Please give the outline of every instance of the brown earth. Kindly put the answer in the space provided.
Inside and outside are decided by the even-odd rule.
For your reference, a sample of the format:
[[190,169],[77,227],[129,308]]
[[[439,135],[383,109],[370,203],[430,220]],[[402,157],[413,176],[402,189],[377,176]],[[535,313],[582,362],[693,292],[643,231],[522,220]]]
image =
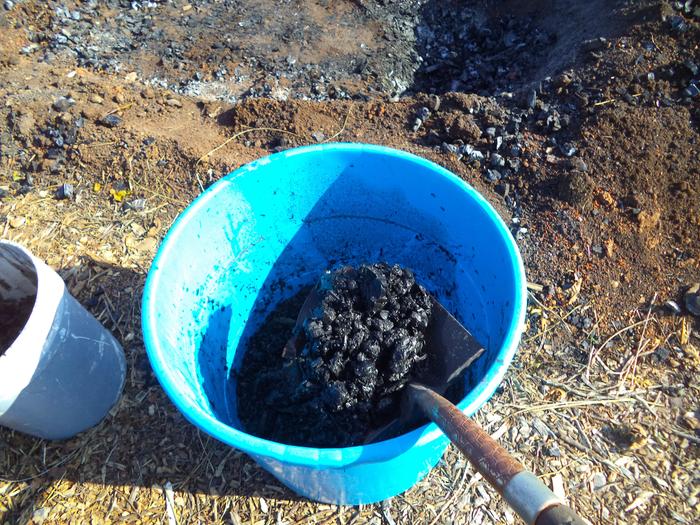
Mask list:
[[[59,58],[48,64],[18,51],[28,45],[27,24],[39,32],[53,16],[43,3],[29,2],[0,18],[0,139],[0,236],[26,245],[62,273],[73,293],[118,336],[128,353],[132,372],[122,404],[93,434],[62,444],[45,444],[0,430],[0,470],[8,481],[0,483],[0,523],[27,523],[41,508],[52,508],[51,523],[130,519],[147,523],[162,518],[165,503],[159,488],[170,479],[177,486],[181,519],[236,523],[234,513],[254,523],[275,523],[277,510],[296,523],[364,522],[387,517],[379,505],[355,511],[300,503],[245,458],[189,429],[155,384],[146,363],[139,327],[138,298],[156,246],[178,213],[208,185],[243,164],[280,149],[324,141],[356,141],[386,145],[421,155],[450,169],[486,196],[514,231],[524,258],[532,295],[522,349],[500,392],[478,417],[494,434],[503,426],[502,441],[549,482],[562,472],[575,507],[596,523],[694,523],[698,515],[697,491],[700,322],[683,309],[683,292],[700,278],[700,97],[684,100],[677,73],[684,59],[700,59],[698,19],[684,17],[691,29],[679,34],[670,29],[669,17],[678,15],[667,2],[616,3],[592,2],[574,13],[545,11],[557,2],[535,2],[550,28],[572,29],[521,88],[553,75],[550,100],[573,107],[571,124],[558,135],[558,142],[574,141],[578,154],[567,159],[535,117],[523,130],[522,168],[504,186],[487,182],[482,168],[443,151],[440,144],[462,141],[486,151],[492,146],[484,128],[505,125],[507,97],[440,92],[440,106],[416,132],[412,129],[420,107],[435,108],[435,95],[417,93],[394,101],[366,78],[346,76],[344,89],[364,94],[351,100],[324,101],[249,99],[234,104],[211,97],[187,97],[120,73],[102,73]],[[468,468],[451,449],[446,462],[425,483],[394,501],[393,514],[417,523],[470,522],[498,523],[504,509],[493,500],[479,500],[478,481],[465,481]],[[85,119],[74,145],[61,147],[64,162],[48,157],[52,142],[43,131],[81,118]],[[545,447],[521,429],[532,427],[535,412],[556,432],[541,441],[558,442],[564,456],[548,457]],[[348,51],[352,42],[346,36],[316,40],[307,60]],[[303,2],[306,15],[322,26],[331,20],[320,2]],[[338,15],[348,16],[366,2],[331,2]],[[56,200],[55,191],[65,182],[75,186],[75,199]],[[601,36],[610,39],[590,52],[580,49],[581,40]],[[71,97],[76,103],[63,113],[51,108],[58,97]],[[146,51],[131,58],[144,67],[161,68]],[[607,473],[604,489],[590,489],[596,472]],[[100,123],[107,114],[118,115],[123,121],[112,129]],[[678,316],[662,305],[671,299],[682,308]],[[574,35],[571,19],[587,25]],[[219,468],[238,472],[227,481]],[[514,15],[520,2],[504,2]],[[165,26],[179,39],[182,28]],[[368,40],[378,36],[367,26]]]

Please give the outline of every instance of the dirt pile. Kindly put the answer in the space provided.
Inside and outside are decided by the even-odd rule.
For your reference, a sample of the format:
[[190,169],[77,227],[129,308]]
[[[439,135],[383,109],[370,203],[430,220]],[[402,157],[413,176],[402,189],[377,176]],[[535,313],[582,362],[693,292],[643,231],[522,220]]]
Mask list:
[[[398,415],[401,390],[409,380],[420,377],[428,358],[425,346],[425,332],[430,321],[432,301],[427,291],[417,282],[409,269],[381,264],[347,267],[324,275],[319,286],[320,304],[311,313],[295,337],[296,343],[286,348],[282,357],[283,341],[275,340],[276,346],[261,347],[259,333],[247,352],[238,378],[239,414],[244,427],[251,433],[280,442],[311,446],[346,446],[361,443],[369,430],[383,425]],[[269,331],[269,324],[265,323],[261,332]]]

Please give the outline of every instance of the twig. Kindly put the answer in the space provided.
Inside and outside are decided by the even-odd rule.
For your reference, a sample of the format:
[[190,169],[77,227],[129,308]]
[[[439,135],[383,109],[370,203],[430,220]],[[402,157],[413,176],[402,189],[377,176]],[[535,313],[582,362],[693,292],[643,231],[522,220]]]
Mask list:
[[196,165],[200,163],[205,159],[225,146],[237,138],[245,134],[256,131],[270,131],[289,134],[297,137],[302,138],[296,133],[290,131],[277,128],[265,127],[258,127],[256,128],[250,128],[236,133],[227,139],[221,144],[208,152],[202,156],[197,160]]
[[337,133],[321,142],[324,143],[329,142],[333,140],[343,133],[346,127],[349,118],[353,108],[352,102],[348,109],[348,111],[343,122],[341,127]]
[[593,361],[606,345],[611,341],[620,335],[646,322],[645,320],[642,320],[622,328],[616,332],[602,343],[598,348],[593,350],[589,355],[588,361],[585,373],[585,379],[590,381],[590,371]]
[[593,106],[599,106],[606,105],[612,103],[616,101],[616,99],[610,99],[603,101],[594,103]]
[[672,433],[680,437],[684,438],[697,444],[700,444],[700,438],[697,437],[675,429],[672,427],[668,427],[667,430]]
[[583,306],[584,305],[578,305],[563,316],[563,317],[558,314],[556,314],[560,319],[554,323],[540,332],[524,340],[523,343],[527,343],[537,338],[546,334],[563,323],[566,327],[566,320],[570,315]]
[[112,114],[128,109],[134,105],[133,101],[132,103],[128,103],[120,106],[109,111],[103,115],[103,119]]
[[624,388],[625,381],[629,375],[631,377],[632,385],[634,385],[634,380],[639,357],[644,347],[646,347],[647,343],[644,339],[645,334],[654,304],[658,295],[655,293],[650,303],[646,318],[645,318],[642,331],[638,345],[631,358],[628,362],[629,364],[625,366],[626,372],[621,375],[618,390],[621,393]]
[[[512,418],[525,413],[540,412],[565,408],[571,408],[596,405],[613,404],[636,401],[635,399],[628,397],[622,398],[606,398],[594,400],[585,400],[566,402],[554,403],[525,407],[505,417]],[[519,408],[519,405],[507,405],[515,408]]]
[[84,146],[88,148],[105,146],[114,145],[118,143],[118,141],[109,141],[111,142],[91,143],[83,143],[78,146]]

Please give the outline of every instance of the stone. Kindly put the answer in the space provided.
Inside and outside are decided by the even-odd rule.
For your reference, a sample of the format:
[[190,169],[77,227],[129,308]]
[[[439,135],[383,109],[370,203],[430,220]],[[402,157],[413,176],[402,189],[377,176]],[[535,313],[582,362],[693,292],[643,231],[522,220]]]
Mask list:
[[502,179],[502,175],[499,171],[491,169],[487,169],[485,175],[487,180],[491,182],[497,182]]
[[688,87],[684,90],[684,94],[689,97],[694,98],[700,95],[700,89],[696,83],[690,83]]
[[537,101],[537,94],[536,90],[532,89],[532,90],[528,91],[526,99],[526,106],[530,109],[535,109]]
[[101,96],[96,93],[92,93],[94,94],[91,94],[88,100],[92,103],[97,104],[102,104],[104,100]]
[[58,188],[57,193],[57,197],[59,200],[68,199],[72,199],[74,196],[74,186],[68,183],[64,183]]
[[119,126],[122,122],[122,118],[115,114],[110,114],[101,119],[100,123],[107,127],[112,128]]
[[684,299],[685,305],[689,312],[696,317],[700,317],[700,283],[695,283],[684,293]]
[[167,98],[165,104],[172,107],[181,108],[182,106],[182,102],[175,98]]
[[607,478],[604,473],[600,472],[595,472],[591,479],[591,484],[594,491],[599,490],[606,486],[607,482]]
[[491,156],[491,166],[495,168],[499,168],[505,166],[505,160],[501,155],[497,153],[493,153]]
[[76,102],[72,99],[64,97],[59,97],[52,105],[52,107],[55,111],[62,112],[68,111],[72,105]]
[[570,143],[566,143],[560,146],[560,150],[564,156],[568,157],[572,157],[576,152],[577,151],[575,147],[571,144]]
[[18,216],[20,217],[14,217],[10,219],[9,223],[10,227],[14,228],[15,229],[19,229],[23,227],[26,223],[26,218],[22,216]]

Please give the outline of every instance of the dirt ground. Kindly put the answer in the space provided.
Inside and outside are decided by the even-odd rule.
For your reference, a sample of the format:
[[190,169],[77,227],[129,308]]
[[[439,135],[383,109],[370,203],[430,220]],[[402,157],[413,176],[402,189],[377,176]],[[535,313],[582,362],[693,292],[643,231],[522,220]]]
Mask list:
[[700,5],[697,1],[399,1],[343,0],[155,2],[25,1],[5,2],[0,17],[0,237],[22,243],[60,272],[70,289],[122,342],[130,365],[125,395],[101,425],[71,440],[54,444],[0,429],[0,523],[166,523],[170,508],[178,523],[424,523],[515,523],[516,518],[452,447],[428,479],[386,503],[355,508],[315,504],[299,499],[241,454],[196,431],[173,407],[149,370],[140,330],[140,296],[151,259],[173,219],[205,188],[235,168],[274,151],[317,142],[358,141],[404,149],[445,166],[484,194],[511,227],[525,260],[530,292],[527,324],[521,347],[501,389],[475,418],[591,523],[696,523],[700,515],[700,388],[700,321],[685,307],[684,294],[700,277]]

